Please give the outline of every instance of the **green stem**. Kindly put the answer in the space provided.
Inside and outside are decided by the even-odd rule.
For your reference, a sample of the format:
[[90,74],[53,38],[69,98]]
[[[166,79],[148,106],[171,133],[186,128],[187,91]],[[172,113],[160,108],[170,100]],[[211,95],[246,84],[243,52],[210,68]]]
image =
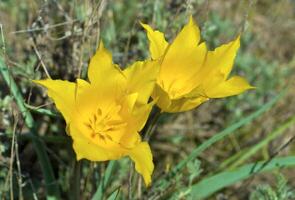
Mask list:
[[74,167],[73,173],[71,178],[70,193],[70,199],[75,200],[79,200],[80,198],[80,188],[81,172],[81,165],[82,165],[81,161],[78,161],[74,160]]
[[144,130],[143,136],[144,134],[144,139],[145,141],[149,141],[150,137],[151,137],[152,133],[153,130],[155,125],[159,119],[160,116],[162,112],[161,111],[157,106],[155,109],[155,114],[154,114],[152,119],[151,119],[150,123],[147,124],[147,128],[145,132]]
[[47,109],[35,107],[25,103],[24,104],[25,107],[33,112],[38,113],[43,115],[47,115],[51,117],[59,117],[60,119],[61,115],[58,115],[60,114]]
[[35,150],[37,154],[38,158],[45,181],[45,185],[47,192],[47,199],[59,199],[60,197],[60,192],[57,183],[54,176],[53,169],[50,162],[49,158],[45,149],[46,149],[45,144],[39,139],[33,118],[31,114],[27,109],[24,104],[25,104],[22,95],[17,86],[14,80],[10,74],[8,68],[4,62],[3,58],[1,56],[0,59],[0,71],[4,79],[4,80],[10,89],[11,92],[14,97],[22,115],[26,125],[31,131],[33,136],[31,140],[33,144]]

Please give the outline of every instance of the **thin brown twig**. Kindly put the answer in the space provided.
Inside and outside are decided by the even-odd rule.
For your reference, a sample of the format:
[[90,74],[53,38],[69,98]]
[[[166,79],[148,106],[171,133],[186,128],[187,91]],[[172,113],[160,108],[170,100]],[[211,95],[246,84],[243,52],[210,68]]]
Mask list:
[[60,1],[54,0],[51,1],[55,2],[56,5],[59,10],[63,13],[64,17],[68,20],[73,20],[71,18],[67,13],[59,2]]
[[50,76],[48,71],[45,65],[39,52],[34,42],[32,42],[32,45],[35,52],[37,56],[37,58],[38,58],[41,65],[47,77],[47,78],[51,79],[51,76]]
[[70,24],[72,24],[78,21],[79,20],[71,20],[73,21],[68,21],[64,22],[51,25],[45,25],[44,27],[38,28],[34,28],[19,30],[11,32],[9,33],[12,34],[17,34],[26,33],[40,31],[46,31],[50,29],[59,28],[57,27],[64,26]]
[[[127,44],[125,45],[123,57],[123,63],[125,64],[127,63],[129,48],[130,50],[131,40],[131,39],[134,33],[135,27],[138,23],[136,22],[134,22],[132,26],[131,31],[129,33],[127,40]],[[143,14],[139,12],[136,14],[136,18],[140,18],[140,15]],[[146,1],[144,1],[143,4],[144,6],[146,3]],[[153,18],[154,20],[154,15],[155,15],[153,12]],[[158,0],[154,2],[156,3],[154,4],[156,4]]]
[[[80,52],[79,63],[77,78],[81,77],[81,75],[83,64],[83,56],[84,46],[83,44],[85,43],[87,32],[88,34],[89,28],[96,23],[92,23],[92,21],[95,15],[95,12],[93,12],[90,17],[89,20],[84,23],[85,24],[85,28],[82,35],[82,40],[81,42],[82,44]],[[97,18],[96,22],[98,23],[98,27],[97,38],[101,37],[100,36],[100,20],[102,16],[102,14],[106,6],[107,1],[105,0],[101,0],[99,4],[95,8],[96,11],[97,9]]]
[[248,23],[249,18],[249,14],[251,9],[255,3],[253,0],[248,0],[249,4],[248,2],[247,8],[244,14],[244,18],[242,23],[241,32],[244,32],[246,30]]
[[38,200],[37,194],[35,193],[37,193],[32,181],[31,178],[28,178],[28,181],[32,189],[32,195],[34,200]]
[[87,173],[85,179],[84,184],[85,185],[81,186],[81,191],[83,191],[83,194],[82,192],[81,196],[86,196],[84,192],[86,191],[87,191],[88,186],[89,182],[92,182],[90,181],[92,173],[93,175],[95,162],[91,162],[87,164],[89,164],[89,169]]
[[138,176],[137,192],[137,197],[138,199],[142,199],[142,180],[141,176]]
[[15,142],[16,160],[18,175],[17,181],[18,179],[19,195],[19,200],[23,200],[22,181],[22,173],[21,168],[19,154],[18,141],[18,137],[19,136],[15,137]]
[[12,135],[12,142],[11,146],[10,163],[9,171],[10,183],[10,198],[13,199],[14,199],[13,190],[13,167],[15,151],[15,139],[16,131],[18,120],[18,116],[19,115],[15,114],[14,117],[15,122],[14,123]]
[[5,40],[4,35],[3,31],[4,33],[3,28],[3,26],[0,22],[1,39],[2,41],[2,51],[4,55],[6,52],[5,45]]
[[129,35],[127,41],[127,45],[126,43],[124,50],[123,63],[126,64],[128,59],[128,54],[131,42],[131,39],[134,32],[135,26],[137,24],[135,21],[132,26],[131,31],[130,30]]
[[107,3],[105,0],[102,0],[99,7],[98,6],[98,10],[97,19],[98,17],[97,21],[98,25],[97,31],[96,42],[96,46],[100,45],[99,44],[100,36],[100,20],[102,16],[104,10],[105,10]]
[[128,200],[132,200],[132,182],[134,171],[134,167],[132,162],[130,162],[129,172],[128,183]]

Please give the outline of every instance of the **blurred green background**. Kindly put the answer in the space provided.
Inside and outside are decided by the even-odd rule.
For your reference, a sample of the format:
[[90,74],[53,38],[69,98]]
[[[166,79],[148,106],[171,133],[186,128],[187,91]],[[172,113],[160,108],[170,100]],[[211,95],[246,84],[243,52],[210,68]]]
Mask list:
[[[190,153],[196,146],[242,117],[258,109],[285,88],[289,88],[288,92],[278,104],[254,122],[238,130],[238,133],[218,143],[202,153],[198,160],[189,163],[184,171],[175,177],[175,181],[169,190],[159,192],[160,198],[184,199],[195,198],[179,191],[203,178],[218,171],[235,167],[236,156],[233,160],[227,160],[240,152],[245,152],[264,139],[284,122],[295,114],[295,73],[295,2],[291,0],[244,0],[240,1],[206,0],[147,0],[143,1],[129,0],[105,1],[83,0],[0,0],[0,22],[1,26],[0,45],[5,55],[6,62],[28,105],[47,109],[57,112],[54,106],[43,90],[31,83],[31,79],[46,78],[45,67],[52,78],[59,79],[74,80],[78,77],[86,78],[87,65],[101,38],[113,55],[114,61],[122,66],[126,66],[136,60],[142,60],[148,57],[148,45],[145,33],[138,22],[142,21],[164,32],[170,42],[192,14],[202,30],[202,37],[211,49],[230,41],[242,32],[241,45],[232,73],[244,76],[257,88],[241,95],[224,99],[209,101],[193,111],[177,114],[163,115],[155,129],[151,141],[155,165],[154,180]],[[44,183],[37,159],[31,143],[26,136],[29,130],[25,126],[7,86],[0,76],[0,198],[10,199],[9,191],[13,190],[15,199],[45,199]],[[69,194],[74,171],[75,158],[70,139],[65,132],[65,122],[60,118],[34,113],[34,117],[38,126],[38,133],[47,145],[47,150],[62,189],[62,198],[67,199],[76,199]],[[280,186],[291,191],[295,186],[295,169],[257,176],[248,185],[242,182],[226,188],[211,196],[212,199],[264,199],[259,191],[263,191],[267,195],[280,197]],[[98,181],[105,170],[106,163],[81,162],[80,199],[91,199],[98,186]],[[265,145],[242,163],[266,159],[272,155],[294,135],[294,124]],[[117,164],[110,184],[104,192],[109,194],[120,186],[120,198],[128,199],[128,176],[130,164],[128,159],[122,159]],[[138,186],[131,199],[151,199],[154,195],[150,190],[158,191],[154,187],[145,191]],[[18,145],[14,162],[11,164],[12,133],[18,134],[17,141]],[[281,155],[295,155],[295,143],[291,143],[278,154]]]

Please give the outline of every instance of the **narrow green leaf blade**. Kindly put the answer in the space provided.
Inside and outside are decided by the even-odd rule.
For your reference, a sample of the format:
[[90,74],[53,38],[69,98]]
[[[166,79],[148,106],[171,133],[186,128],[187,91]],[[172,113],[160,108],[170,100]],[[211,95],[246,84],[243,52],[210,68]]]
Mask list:
[[263,162],[249,164],[236,169],[231,171],[222,172],[207,178],[192,186],[191,189],[191,195],[196,199],[202,199],[208,197],[214,193],[226,187],[255,175],[255,174],[282,168],[295,167],[295,156],[290,156],[288,157],[283,157],[274,159],[262,168],[266,161],[261,161]]
[[274,104],[286,94],[287,89],[286,89],[282,91],[282,92],[269,102],[267,103],[258,110],[250,115],[233,124],[222,131],[216,134],[212,137],[203,143],[192,151],[189,156],[176,165],[173,169],[169,174],[168,177],[170,177],[185,167],[187,163],[191,161],[197,157],[202,152],[211,146],[215,143],[221,140],[232,133],[239,128],[249,123],[260,116],[265,112],[271,108]]
[[110,161],[108,164],[103,180],[104,181],[101,181],[98,188],[97,189],[97,190],[92,198],[92,200],[99,200],[103,199],[104,191],[106,187],[109,183],[112,172],[115,165],[115,161]]
[[119,194],[120,190],[120,188],[116,189],[107,199],[108,200],[116,200]]

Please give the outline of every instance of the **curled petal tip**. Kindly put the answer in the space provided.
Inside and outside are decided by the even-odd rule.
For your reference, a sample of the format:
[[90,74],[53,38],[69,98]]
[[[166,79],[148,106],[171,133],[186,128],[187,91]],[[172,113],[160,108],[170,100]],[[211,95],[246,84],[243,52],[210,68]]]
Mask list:
[[30,80],[34,83],[45,87],[47,87],[49,82],[47,81],[54,81],[51,79],[44,79],[42,80]]
[[141,22],[139,22],[143,29],[145,29],[145,31],[149,32],[153,31],[151,27],[147,24],[144,23],[140,21]]
[[38,83],[40,81],[38,80],[34,80],[30,79],[30,81],[34,83]]
[[193,17],[192,13],[189,18],[189,20],[188,24],[193,26],[197,26],[195,27],[199,28],[197,23]]
[[82,158],[83,157],[77,154],[76,159],[78,161],[80,161]]
[[139,23],[144,29],[147,25],[147,24],[141,21],[139,21]]
[[236,41],[240,42],[241,37],[241,33],[240,32],[236,38]]
[[99,50],[100,51],[105,49],[103,41],[102,40],[99,42],[99,46],[97,50],[98,51]]
[[193,15],[191,14],[190,13],[189,19],[189,23],[194,23]]

